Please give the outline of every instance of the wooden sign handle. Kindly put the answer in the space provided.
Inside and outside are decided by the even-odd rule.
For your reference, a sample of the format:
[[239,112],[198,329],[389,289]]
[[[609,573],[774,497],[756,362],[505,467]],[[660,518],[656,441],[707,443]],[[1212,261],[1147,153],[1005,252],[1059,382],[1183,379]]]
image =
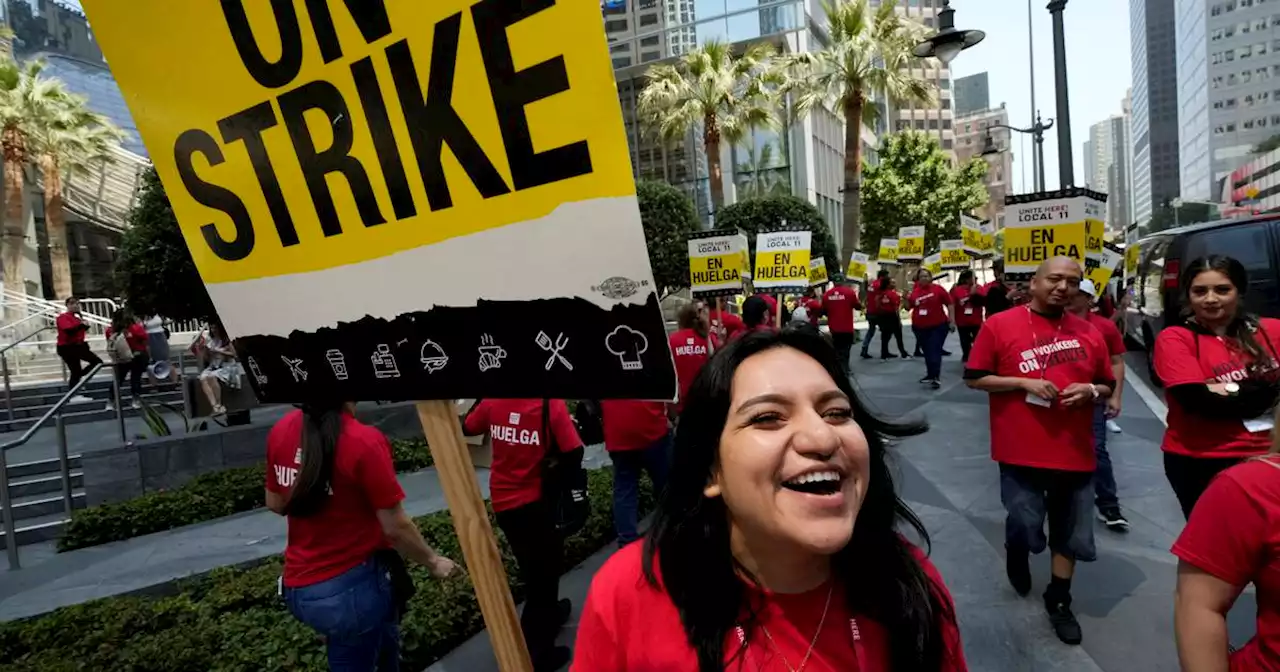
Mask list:
[[714,354],[715,348],[715,337],[721,329],[725,329],[726,335],[728,330],[724,328],[723,311],[723,298],[718,296],[715,300],[716,304],[716,321],[719,326],[712,330],[708,338],[708,354]]
[[455,530],[488,632],[499,669],[503,672],[531,672],[533,667],[523,636],[494,533],[487,514],[471,460],[453,404],[447,400],[417,402],[416,407],[449,509]]
[[775,315],[775,329],[781,329],[783,308],[786,298],[786,294],[779,294],[777,297]]

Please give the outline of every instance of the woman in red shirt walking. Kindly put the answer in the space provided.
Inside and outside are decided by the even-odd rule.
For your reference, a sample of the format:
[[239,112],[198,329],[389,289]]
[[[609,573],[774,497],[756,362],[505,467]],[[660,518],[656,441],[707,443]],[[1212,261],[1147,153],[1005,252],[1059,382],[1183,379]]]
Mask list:
[[974,341],[981,327],[983,319],[982,309],[974,300],[977,296],[975,285],[975,278],[972,270],[966,269],[959,273],[956,285],[952,287],[950,293],[955,313],[954,320],[956,329],[958,333],[962,351],[962,362],[967,362]]
[[429,547],[402,505],[404,494],[395,476],[389,443],[379,430],[362,424],[353,416],[354,404],[311,404],[286,415],[273,427],[267,438],[266,506],[288,520],[288,535],[282,581],[284,598],[292,615],[325,636],[330,670],[337,672],[393,672],[398,669],[399,621],[404,606],[393,592],[391,575],[406,579],[401,554],[426,567],[439,579],[454,573],[455,565]]
[[1280,320],[1253,317],[1245,312],[1241,300],[1249,281],[1242,263],[1228,256],[1211,255],[1192,261],[1181,276],[1180,288],[1190,312],[1183,324],[1167,327],[1156,338],[1153,358],[1155,371],[1165,386],[1168,409],[1167,426],[1162,443],[1166,476],[1187,518],[1198,500],[1215,475],[1247,458],[1267,452],[1273,423],[1270,413],[1280,395],[1277,346],[1280,342]]
[[906,359],[910,358],[903,344],[901,318],[899,312],[902,306],[902,297],[896,289],[896,282],[892,277],[885,275],[877,280],[876,301],[878,305],[877,322],[881,332],[881,360],[893,358],[889,351],[889,340],[894,337],[901,358]]
[[928,384],[934,389],[940,389],[940,370],[945,340],[949,332],[955,329],[954,318],[951,314],[951,297],[943,288],[933,283],[931,272],[921,268],[916,274],[916,285],[908,297],[908,302],[911,308],[912,325],[922,349],[926,365],[926,376],[919,381],[924,384]]
[[600,403],[605,447],[613,464],[613,518],[620,548],[638,539],[639,486],[642,472],[649,474],[655,495],[660,494],[666,486],[671,456],[671,432],[665,402],[631,400],[605,400]]
[[882,437],[922,432],[923,426],[889,425],[871,415],[858,400],[831,344],[808,326],[752,333],[731,343],[709,363],[692,388],[677,432],[674,469],[643,544],[632,544],[613,555],[594,577],[579,625],[572,672],[709,672],[721,670],[756,670],[961,672],[966,669],[952,602],[940,576],[919,549],[895,531],[898,523],[910,525],[927,542],[922,524],[896,496]]
[[[120,390],[120,400],[123,404],[123,385],[125,378],[129,375],[133,409],[141,408],[142,390],[142,378],[146,371],[149,363],[147,334],[144,326],[126,309],[121,308],[113,313],[111,326],[106,330],[105,335],[115,372],[116,385]],[[117,356],[117,344],[112,339],[116,336],[123,338],[129,352],[129,357]],[[114,400],[108,403],[108,410],[114,410]]]
[[669,346],[672,353],[678,380],[679,397],[675,405],[675,412],[678,413],[694,379],[708,359],[711,353],[714,339],[709,332],[709,311],[704,303],[697,301],[681,307],[677,317],[679,329],[669,336]]

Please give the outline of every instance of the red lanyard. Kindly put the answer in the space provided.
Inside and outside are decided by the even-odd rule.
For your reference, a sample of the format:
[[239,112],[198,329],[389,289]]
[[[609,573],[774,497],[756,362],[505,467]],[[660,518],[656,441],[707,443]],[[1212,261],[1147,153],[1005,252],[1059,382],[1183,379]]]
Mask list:
[[1054,346],[1056,346],[1060,339],[1062,324],[1065,319],[1065,314],[1060,318],[1056,327],[1052,341],[1044,346],[1041,345],[1037,334],[1032,316],[1033,312],[1028,305],[1026,308],[1027,312],[1029,329],[1033,337],[1033,353],[1041,347],[1048,347],[1049,350],[1042,359],[1039,355],[1034,355],[1040,371],[1042,380],[1046,378],[1048,360],[1054,351]]
[[[852,644],[858,672],[869,670],[859,628],[855,618],[849,618],[849,624]],[[746,655],[751,656],[750,648],[747,643],[745,630],[740,626],[736,626],[735,631]],[[781,651],[774,651],[781,659],[782,657]],[[755,669],[761,670],[758,661]]]

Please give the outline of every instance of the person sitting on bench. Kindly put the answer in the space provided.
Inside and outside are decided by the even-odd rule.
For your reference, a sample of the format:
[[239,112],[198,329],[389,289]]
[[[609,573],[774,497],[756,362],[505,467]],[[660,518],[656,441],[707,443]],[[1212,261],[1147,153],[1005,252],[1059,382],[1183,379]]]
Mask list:
[[200,384],[209,402],[213,415],[225,415],[228,411],[222,403],[222,384],[233,390],[240,388],[244,370],[238,361],[221,324],[217,322],[211,322],[206,333],[200,335],[192,345],[192,349],[204,362],[205,367],[199,375]]

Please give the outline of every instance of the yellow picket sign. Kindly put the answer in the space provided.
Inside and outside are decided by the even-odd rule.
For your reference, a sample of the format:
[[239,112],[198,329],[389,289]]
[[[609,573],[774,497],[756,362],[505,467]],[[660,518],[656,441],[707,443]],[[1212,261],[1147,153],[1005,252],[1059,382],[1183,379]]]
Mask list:
[[847,272],[847,278],[852,281],[862,280],[866,277],[870,260],[869,255],[859,252],[852,253]]
[[818,257],[810,261],[809,282],[810,286],[825,285],[829,280],[828,274],[824,258]]
[[804,292],[809,286],[811,231],[777,231],[757,234],[756,261],[753,278],[753,284],[756,290],[769,293],[782,292]]
[[894,238],[882,238],[880,242],[877,259],[878,263],[883,264],[898,264],[898,240]]
[[981,243],[980,250],[983,255],[992,255],[995,251],[996,225],[991,223],[985,223],[980,226],[981,236]]
[[925,227],[921,226],[911,226],[899,228],[897,259],[901,261],[920,261],[924,256],[924,249]]
[[980,255],[984,253],[985,248],[983,242],[983,236],[981,228],[977,227],[966,227],[961,228],[962,238],[962,246],[965,251],[975,255]]
[[1085,244],[1085,228],[1083,222],[1048,224],[1032,227],[1007,227],[1004,231],[1004,256],[1006,268],[1010,265],[1032,268],[1053,257],[1064,256],[1074,258],[1083,265]]
[[922,267],[932,275],[936,276],[940,274],[943,269],[941,253],[936,253],[923,259]]
[[941,267],[946,269],[959,268],[968,268],[970,265],[970,258],[964,247],[963,240],[946,240],[940,241],[940,263]]
[[1125,273],[1126,277],[1133,277],[1136,273],[1138,268],[1140,253],[1140,248],[1138,242],[1128,243],[1125,249]]

